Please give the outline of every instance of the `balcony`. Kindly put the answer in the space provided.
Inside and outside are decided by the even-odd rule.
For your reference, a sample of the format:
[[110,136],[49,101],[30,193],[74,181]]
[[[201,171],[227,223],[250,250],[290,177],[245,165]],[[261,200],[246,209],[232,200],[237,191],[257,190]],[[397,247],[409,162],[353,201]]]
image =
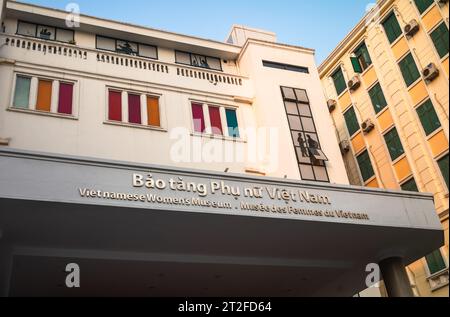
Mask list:
[[72,45],[14,35],[0,34],[0,57],[15,61],[19,63],[33,64],[45,67],[59,68],[69,71],[86,73],[92,77],[112,77],[116,79],[132,80],[139,84],[153,84],[204,92],[235,97],[252,98],[251,81],[246,77],[210,70],[198,69],[193,67],[163,62],[135,56],[131,56]]

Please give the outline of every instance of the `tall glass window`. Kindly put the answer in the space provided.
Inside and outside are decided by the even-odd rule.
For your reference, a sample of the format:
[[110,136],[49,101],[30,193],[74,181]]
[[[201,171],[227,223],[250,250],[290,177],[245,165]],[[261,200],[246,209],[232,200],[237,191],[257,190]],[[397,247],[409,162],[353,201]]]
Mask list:
[[286,113],[296,154],[302,180],[307,180],[323,182],[329,182],[329,178],[326,165],[327,158],[321,147],[318,135],[310,106],[310,102],[306,90],[286,87],[281,88],[285,106]]

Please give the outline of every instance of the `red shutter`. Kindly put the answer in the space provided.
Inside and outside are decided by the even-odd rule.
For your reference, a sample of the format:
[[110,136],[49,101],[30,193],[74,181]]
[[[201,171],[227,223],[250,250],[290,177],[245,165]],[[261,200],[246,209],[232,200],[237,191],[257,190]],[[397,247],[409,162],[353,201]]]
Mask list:
[[194,126],[194,131],[196,132],[203,133],[205,130],[205,122],[204,117],[203,108],[202,104],[192,103],[192,110]]
[[212,133],[216,135],[223,135],[222,125],[220,113],[220,109],[218,107],[214,107],[210,106],[209,108],[209,112],[211,124]]
[[108,119],[112,121],[117,121],[121,122],[122,120],[122,103],[121,92],[109,90],[109,108]]
[[67,83],[60,83],[59,96],[59,98],[58,113],[71,115],[72,113],[73,99],[73,84]]
[[140,99],[141,99],[140,95],[128,94],[129,112],[129,123],[136,124],[140,124],[142,123],[141,112],[141,106]]

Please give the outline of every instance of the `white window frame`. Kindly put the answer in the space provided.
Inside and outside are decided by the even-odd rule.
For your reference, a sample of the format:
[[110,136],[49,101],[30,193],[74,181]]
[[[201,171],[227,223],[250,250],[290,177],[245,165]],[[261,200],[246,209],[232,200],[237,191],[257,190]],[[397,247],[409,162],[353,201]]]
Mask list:
[[[191,134],[193,136],[197,136],[222,139],[234,141],[243,141],[242,137],[243,127],[242,123],[242,119],[240,115],[239,107],[235,105],[223,104],[212,102],[206,102],[201,100],[195,99],[189,99],[189,115]],[[203,105],[203,115],[205,122],[205,132],[202,133],[195,131],[195,128],[193,119],[192,104],[195,103]],[[213,134],[212,132],[211,121],[209,115],[209,106],[219,108],[220,112],[223,134],[221,135]],[[229,134],[228,124],[226,116],[226,110],[234,110],[236,113],[239,131],[239,137],[231,137]]]
[[[111,125],[150,130],[167,132],[167,123],[166,106],[165,108],[166,100],[164,94],[152,91],[129,89],[124,87],[107,85],[105,91],[104,124]],[[109,120],[109,90],[120,92],[122,95],[122,121],[115,121]],[[128,94],[132,94],[141,96],[141,124],[129,123],[128,108]],[[156,97],[159,101],[159,106],[160,126],[149,126],[147,120],[147,97]]]
[[[25,113],[45,116],[76,120],[79,120],[80,86],[79,81],[73,78],[63,78],[46,74],[30,73],[22,72],[18,71],[13,73],[13,81],[8,111]],[[51,108],[50,112],[44,111],[36,110],[36,106],[38,90],[38,84],[39,80],[44,80],[51,81],[53,86]],[[18,108],[14,106],[14,101],[17,79],[20,76],[31,78],[29,101],[29,108]],[[72,115],[58,113],[59,92],[59,83],[66,83],[73,84]]]

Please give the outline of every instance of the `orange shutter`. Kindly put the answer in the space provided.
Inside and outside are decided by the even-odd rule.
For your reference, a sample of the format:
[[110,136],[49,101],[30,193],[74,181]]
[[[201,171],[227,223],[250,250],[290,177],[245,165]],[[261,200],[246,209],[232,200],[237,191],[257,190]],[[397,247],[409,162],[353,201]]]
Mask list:
[[148,124],[149,126],[153,126],[160,127],[160,117],[159,102],[159,98],[155,97],[147,96],[147,100],[148,120]]
[[52,85],[52,81],[43,80],[39,80],[38,89],[37,99],[36,110],[50,112],[51,107]]

